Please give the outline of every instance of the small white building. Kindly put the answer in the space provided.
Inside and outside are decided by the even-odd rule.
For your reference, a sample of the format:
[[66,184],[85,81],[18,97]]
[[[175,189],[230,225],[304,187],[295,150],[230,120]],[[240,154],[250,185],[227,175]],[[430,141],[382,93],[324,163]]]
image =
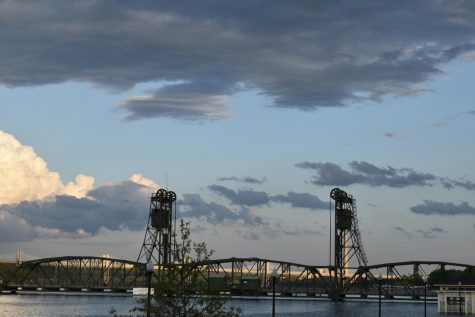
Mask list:
[[438,295],[438,313],[460,313],[469,315],[474,314],[475,316],[475,285],[436,285],[440,287],[439,291],[437,291]]

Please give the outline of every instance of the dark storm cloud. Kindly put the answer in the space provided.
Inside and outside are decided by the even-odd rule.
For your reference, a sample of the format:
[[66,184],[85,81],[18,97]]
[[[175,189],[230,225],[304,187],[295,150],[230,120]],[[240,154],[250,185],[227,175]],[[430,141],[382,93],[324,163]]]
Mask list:
[[238,190],[236,191],[220,185],[209,185],[208,189],[217,194],[224,197],[229,200],[232,204],[236,205],[249,206],[260,206],[269,204],[270,198],[268,194],[264,192],[260,191],[248,190]]
[[438,202],[430,200],[424,200],[424,203],[410,208],[413,213],[427,215],[441,215],[445,216],[462,215],[475,215],[475,208],[466,202],[462,202],[458,205],[451,202]]
[[475,115],[475,110],[474,111],[470,111],[466,113],[470,115]]
[[306,208],[314,210],[321,209],[329,209],[329,203],[322,201],[319,197],[312,195],[308,193],[296,193],[291,191],[285,195],[276,195],[271,197],[273,202],[282,203],[290,203],[292,207],[302,208]]
[[139,83],[155,81],[158,88],[142,97],[131,96],[118,107],[125,112],[126,121],[162,116],[187,120],[217,119],[230,115],[228,97],[240,90],[256,89],[272,99],[274,106],[312,110],[322,107],[335,107],[366,100],[380,101],[385,95],[410,95],[425,91],[418,85],[441,73],[441,67],[458,56],[474,50],[475,18],[475,5],[473,1],[430,1],[426,0],[382,1],[369,0],[355,1],[220,1],[72,1],[51,0],[47,1],[0,1],[0,40],[2,44],[0,82],[8,87],[33,86],[72,81],[85,82],[119,91],[130,88]]
[[148,215],[148,202],[149,193],[144,186],[130,181],[115,184],[102,186],[89,192],[87,198],[78,198],[70,196],[56,196],[51,199],[39,201],[24,201],[18,204],[0,206],[1,210],[8,214],[7,219],[19,233],[29,228],[30,234],[25,235],[30,238],[41,237],[81,236],[81,232],[85,234],[97,234],[101,228],[113,230],[120,230],[126,228],[133,230],[141,230],[145,227]]
[[218,181],[222,182],[227,181],[231,181],[240,182],[248,184],[262,184],[267,182],[267,178],[265,177],[261,179],[259,179],[247,176],[242,177],[238,178],[240,177],[230,176],[232,177],[221,177],[217,179]]
[[362,184],[374,187],[381,186],[385,186],[397,188],[402,188],[410,186],[433,186],[438,183],[448,190],[455,187],[463,188],[467,190],[475,190],[475,183],[465,180],[457,180],[440,177],[429,173],[420,172],[410,168],[395,168],[390,166],[382,167],[363,161],[353,161],[348,164],[351,169],[347,170],[334,163],[327,162],[323,163],[319,162],[305,162],[294,164],[297,167],[314,171],[315,175],[312,177],[311,182],[316,185],[331,186],[346,186],[354,184]]

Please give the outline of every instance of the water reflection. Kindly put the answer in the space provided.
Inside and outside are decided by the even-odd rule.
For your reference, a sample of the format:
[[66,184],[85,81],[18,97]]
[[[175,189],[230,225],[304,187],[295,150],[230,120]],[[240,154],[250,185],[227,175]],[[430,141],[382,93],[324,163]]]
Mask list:
[[[136,298],[130,297],[55,295],[0,295],[0,317],[23,316],[49,317],[76,316],[86,317],[99,316],[107,316],[111,307],[115,308],[119,314],[129,314],[129,310],[137,305]],[[336,302],[316,300],[276,300],[276,316],[281,317],[369,317],[378,316],[378,302]],[[386,303],[382,307],[382,317],[389,317],[418,317],[423,316],[424,307],[422,303]],[[243,317],[271,317],[272,301],[267,299],[257,300],[247,300],[240,299],[231,301],[231,304],[241,307],[243,311]],[[436,303],[430,303],[428,307],[428,316],[439,316]]]

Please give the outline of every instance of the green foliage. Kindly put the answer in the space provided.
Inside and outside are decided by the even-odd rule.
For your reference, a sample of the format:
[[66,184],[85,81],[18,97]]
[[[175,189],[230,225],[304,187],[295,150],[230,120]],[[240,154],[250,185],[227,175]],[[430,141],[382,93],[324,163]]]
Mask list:
[[406,275],[402,275],[401,277],[401,281],[404,283],[409,284],[422,285],[424,282],[423,277],[419,274],[410,274]]
[[475,280],[475,272],[471,272],[467,269],[463,270],[447,269],[445,270],[437,269],[431,272],[428,279],[430,284],[456,284],[460,281],[464,284],[472,284]]
[[13,264],[0,263],[0,281],[1,279],[3,283],[5,283],[14,277],[16,266]]
[[181,220],[179,236],[174,238],[175,244],[171,254],[175,263],[168,265],[162,265],[158,270],[159,281],[155,288],[154,300],[149,308],[145,302],[144,307],[136,308],[135,311],[145,312],[150,308],[150,315],[165,317],[171,316],[176,317],[236,317],[241,315],[241,309],[227,305],[229,297],[219,293],[218,289],[213,287],[196,267],[206,267],[206,264],[214,250],[209,250],[204,242],[198,243],[193,243],[191,239],[190,223]]

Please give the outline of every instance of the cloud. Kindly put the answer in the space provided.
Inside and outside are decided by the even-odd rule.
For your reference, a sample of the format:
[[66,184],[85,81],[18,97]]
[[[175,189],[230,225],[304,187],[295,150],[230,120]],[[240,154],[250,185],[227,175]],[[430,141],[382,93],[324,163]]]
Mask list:
[[218,181],[222,182],[227,181],[231,181],[240,182],[248,184],[262,184],[267,182],[267,178],[265,177],[261,179],[253,178],[254,177],[245,176],[240,178],[238,177],[232,176],[230,177],[221,177],[217,179]]
[[412,239],[414,236],[413,234],[407,231],[401,227],[400,226],[396,226],[392,228],[394,230],[407,236],[408,239]]
[[178,201],[177,203],[180,213],[179,213],[181,217],[194,218],[201,218],[205,219],[208,223],[215,224],[222,223],[229,220],[233,221],[239,219],[239,215],[230,209],[222,205],[213,202],[209,203],[204,201],[199,194],[183,194],[183,199]]
[[294,166],[301,168],[315,170],[318,174],[313,178],[312,183],[318,185],[336,185],[345,186],[357,183],[365,182],[364,176],[360,175],[354,175],[351,173],[342,169],[342,168],[335,164],[330,162],[322,163],[302,162],[304,163],[298,163]]
[[145,228],[148,215],[148,204],[152,188],[128,180],[119,183],[104,185],[89,191],[86,198],[63,195],[56,195],[45,200],[25,201],[16,204],[2,205],[0,209],[17,218],[29,226],[38,235],[50,237],[80,237],[99,234],[101,229],[118,230],[128,229],[133,230],[141,230]]
[[284,203],[290,203],[292,207],[301,208],[305,208],[313,210],[324,209],[329,209],[329,203],[322,201],[319,197],[312,195],[308,193],[296,193],[291,191],[286,194],[288,195],[276,195],[271,197],[273,202]]
[[296,193],[291,191],[284,195],[283,194],[271,196],[267,193],[262,191],[255,191],[251,189],[247,190],[238,190],[236,191],[220,185],[211,185],[207,188],[215,193],[228,199],[233,205],[244,206],[255,206],[253,207],[267,205],[271,202],[280,203],[289,203],[292,207],[301,208],[305,208],[314,210],[321,209],[327,209],[330,205],[326,202],[324,202],[317,197],[308,193]]
[[475,207],[471,206],[468,202],[462,202],[458,205],[451,202],[438,202],[430,200],[424,200],[424,203],[410,208],[413,213],[427,215],[441,215],[445,216],[460,215],[475,215]]
[[445,233],[448,231],[446,231],[442,228],[436,227],[434,227],[430,229],[430,231],[438,233]]
[[325,235],[320,231],[315,229],[314,230],[306,228],[300,226],[296,226],[295,228],[283,230],[283,233],[286,235],[297,236],[303,236],[307,235],[314,236],[321,236]]
[[[184,194],[182,199],[177,202],[179,210],[179,217],[186,218],[193,218],[198,220],[202,220],[214,226],[219,225],[225,225],[227,232],[233,231],[242,238],[249,240],[258,240],[264,238],[275,238],[283,235],[298,236],[311,235],[309,236],[322,235],[320,231],[316,229],[311,229],[301,226],[289,226],[281,221],[277,221],[261,216],[251,209],[244,206],[240,206],[236,209],[232,209],[217,203],[204,201],[199,194]],[[200,225],[200,231],[205,231],[204,227]]]
[[461,187],[467,190],[475,190],[475,183],[470,181],[464,180],[451,180],[453,181],[448,181],[446,186],[449,188],[454,187]]
[[145,186],[146,188],[155,189],[157,190],[160,189],[160,186],[154,181],[145,177],[141,174],[139,173],[135,173],[128,179],[131,181],[137,184],[139,184]]
[[264,192],[260,191],[248,190],[238,190],[236,191],[220,185],[211,185],[207,188],[217,194],[224,197],[229,200],[232,204],[236,205],[249,206],[260,206],[269,204],[270,198],[268,194]]
[[435,227],[428,230],[424,230],[420,229],[416,230],[416,233],[420,234],[423,238],[432,239],[436,238],[439,234],[444,233],[446,233],[446,231],[440,228],[436,227]]
[[38,238],[81,238],[99,234],[102,229],[121,230],[128,228],[132,230],[142,230],[145,226],[148,214],[148,203],[150,194],[159,188],[158,184],[140,174],[133,174],[129,180],[93,188],[94,178],[80,174],[72,181],[65,184],[61,181],[59,173],[50,171],[45,161],[35,153],[32,147],[23,145],[11,135],[0,131],[0,205],[0,241],[17,241],[30,240]]
[[475,110],[471,111],[468,111],[467,114],[471,115],[475,115]]
[[59,191],[59,193],[66,195],[72,196],[78,198],[82,198],[86,196],[89,191],[93,188],[94,182],[94,178],[89,176],[82,175],[78,175],[75,179],[75,182],[68,182],[64,188],[63,190]]
[[303,162],[295,164],[296,167],[304,169],[312,170],[316,173],[312,178],[311,182],[316,185],[331,186],[347,186],[355,184],[362,184],[374,187],[381,186],[386,186],[396,188],[402,188],[410,186],[433,186],[438,183],[447,189],[458,187],[468,190],[475,190],[475,183],[467,180],[457,180],[441,177],[428,173],[420,172],[410,168],[397,168],[389,166],[383,167],[379,167],[373,164],[363,161],[353,161],[348,164],[350,169],[346,170],[336,164],[329,162],[322,163],[320,162]]
[[208,87],[204,87],[210,92],[203,91],[199,88],[195,87],[195,83],[177,84],[168,85],[156,90],[153,94],[140,96],[129,97],[120,105],[120,109],[128,113],[124,120],[129,121],[159,117],[167,117],[187,121],[206,120],[210,120],[226,118],[230,116],[229,110],[231,106],[228,101],[229,96],[225,94],[217,94]]
[[233,210],[223,205],[212,202],[207,202],[203,200],[199,194],[183,194],[183,200],[178,201],[179,217],[192,218],[205,221],[212,225],[225,224],[228,230],[233,230],[240,236],[246,239],[253,240],[259,239],[263,236],[276,235],[269,221],[258,215],[248,208],[241,207],[237,210]]
[[34,228],[24,220],[14,215],[3,210],[0,210],[0,241],[26,241],[34,239],[39,235],[35,232]]
[[390,131],[386,131],[385,133],[384,131],[384,136],[390,138],[395,138],[397,137],[396,133]]
[[439,235],[448,232],[443,229],[438,227],[433,227],[427,230],[419,229],[418,229],[413,232],[412,233],[406,230],[399,226],[398,226],[391,228],[394,230],[402,234],[407,236],[408,239],[413,239],[416,235],[422,237],[422,238],[431,239],[437,238]]
[[58,173],[49,170],[47,164],[42,158],[37,155],[32,147],[23,145],[13,136],[0,130],[0,176],[0,204],[7,204],[19,202],[25,200],[40,200],[52,195],[59,194],[71,195],[79,198],[84,197],[88,191],[92,189],[94,181],[93,177],[82,175],[78,175],[74,182],[70,182],[64,185]]
[[144,96],[129,97],[118,107],[125,112],[125,120],[165,117],[187,120],[208,120],[229,117],[229,98],[237,91],[255,89],[267,96],[275,107],[303,109],[307,111],[325,107],[340,107],[356,102],[379,101],[387,95],[404,96],[426,92],[418,86],[442,73],[442,66],[460,56],[470,56],[474,49],[475,10],[471,1],[426,1],[382,2],[374,6],[374,1],[364,0],[354,4],[350,1],[312,2],[237,1],[223,2],[209,1],[202,3],[167,1],[118,2],[93,0],[85,2],[50,0],[45,2],[29,1],[1,1],[0,8],[2,50],[0,58],[3,62],[0,83],[8,87],[33,86],[72,81],[84,82],[118,91],[127,90],[139,83],[152,82],[167,83]]

